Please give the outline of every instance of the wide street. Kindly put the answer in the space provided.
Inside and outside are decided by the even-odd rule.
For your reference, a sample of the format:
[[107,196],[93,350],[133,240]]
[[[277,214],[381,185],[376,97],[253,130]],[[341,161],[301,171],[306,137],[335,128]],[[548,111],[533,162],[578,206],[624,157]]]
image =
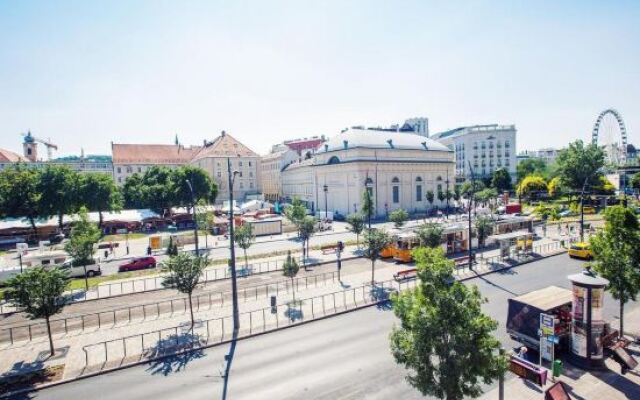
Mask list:
[[[391,311],[373,307],[367,309],[244,340],[238,342],[227,384],[227,399],[390,399],[414,399],[423,398],[404,381],[405,371],[396,365],[389,351],[388,334],[396,321]],[[83,398],[106,399],[219,399],[223,398],[224,380],[224,356],[229,350],[229,345],[210,348],[187,357],[180,357],[131,368],[55,387],[30,394],[28,398],[45,399]],[[507,271],[469,280],[467,284],[476,284],[489,301],[484,307],[485,311],[500,322],[496,334],[508,349],[517,345],[506,336],[505,327],[508,298],[550,285],[570,287],[566,276],[582,270],[583,262],[569,259],[566,253],[533,263],[523,265]],[[607,295],[605,302],[605,317],[616,326],[617,304]],[[638,303],[627,306],[627,312],[638,308]]]

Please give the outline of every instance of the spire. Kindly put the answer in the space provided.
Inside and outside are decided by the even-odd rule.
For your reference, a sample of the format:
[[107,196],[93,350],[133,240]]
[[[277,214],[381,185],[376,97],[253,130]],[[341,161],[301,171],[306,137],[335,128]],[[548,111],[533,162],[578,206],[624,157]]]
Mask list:
[[175,145],[179,145],[179,142],[177,132],[175,135]]

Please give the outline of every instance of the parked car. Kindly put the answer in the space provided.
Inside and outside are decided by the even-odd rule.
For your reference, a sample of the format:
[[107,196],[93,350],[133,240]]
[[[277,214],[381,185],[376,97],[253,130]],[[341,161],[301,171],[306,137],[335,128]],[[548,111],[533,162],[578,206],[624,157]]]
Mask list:
[[574,211],[567,209],[568,210],[561,211],[558,215],[561,217],[573,216],[577,215]]
[[156,259],[151,256],[146,257],[135,258],[126,263],[119,266],[119,272],[124,272],[143,269],[154,268],[156,267]]
[[572,245],[571,246],[568,251],[568,255],[572,258],[578,258],[582,259],[589,260],[593,258],[593,254],[588,243],[579,242]]

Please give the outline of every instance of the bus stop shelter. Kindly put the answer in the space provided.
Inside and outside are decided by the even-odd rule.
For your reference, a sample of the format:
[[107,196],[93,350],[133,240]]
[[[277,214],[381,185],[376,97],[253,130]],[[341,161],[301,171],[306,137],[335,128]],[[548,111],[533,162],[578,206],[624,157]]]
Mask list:
[[533,233],[526,230],[521,230],[519,231],[495,235],[489,237],[488,240],[494,241],[498,243],[501,258],[508,259],[519,260],[528,256],[532,253],[533,241]]

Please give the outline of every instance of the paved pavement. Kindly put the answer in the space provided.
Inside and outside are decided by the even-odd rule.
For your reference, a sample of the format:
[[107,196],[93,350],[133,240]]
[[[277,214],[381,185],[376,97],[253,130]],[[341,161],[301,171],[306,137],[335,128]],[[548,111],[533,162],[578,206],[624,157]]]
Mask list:
[[[353,399],[422,398],[404,382],[404,371],[393,363],[388,346],[388,333],[395,320],[391,312],[373,308],[238,342],[229,381],[227,398],[240,399],[272,398],[287,399]],[[32,396],[41,399],[74,398],[90,397],[99,399],[144,398],[171,399],[179,396],[192,399],[207,398],[221,398],[223,387],[224,355],[228,350],[226,345],[198,352],[189,358],[180,357],[128,369],[40,391]],[[553,284],[568,287],[566,276],[582,269],[582,262],[568,259],[564,254],[517,267],[507,272],[491,274],[468,282],[478,285],[481,291],[490,301],[482,307],[488,313],[499,320],[497,335],[507,347],[514,346],[504,330],[508,298]],[[617,307],[607,294],[605,305],[605,316],[610,319],[615,317]],[[630,314],[639,308],[635,302],[627,308]]]

